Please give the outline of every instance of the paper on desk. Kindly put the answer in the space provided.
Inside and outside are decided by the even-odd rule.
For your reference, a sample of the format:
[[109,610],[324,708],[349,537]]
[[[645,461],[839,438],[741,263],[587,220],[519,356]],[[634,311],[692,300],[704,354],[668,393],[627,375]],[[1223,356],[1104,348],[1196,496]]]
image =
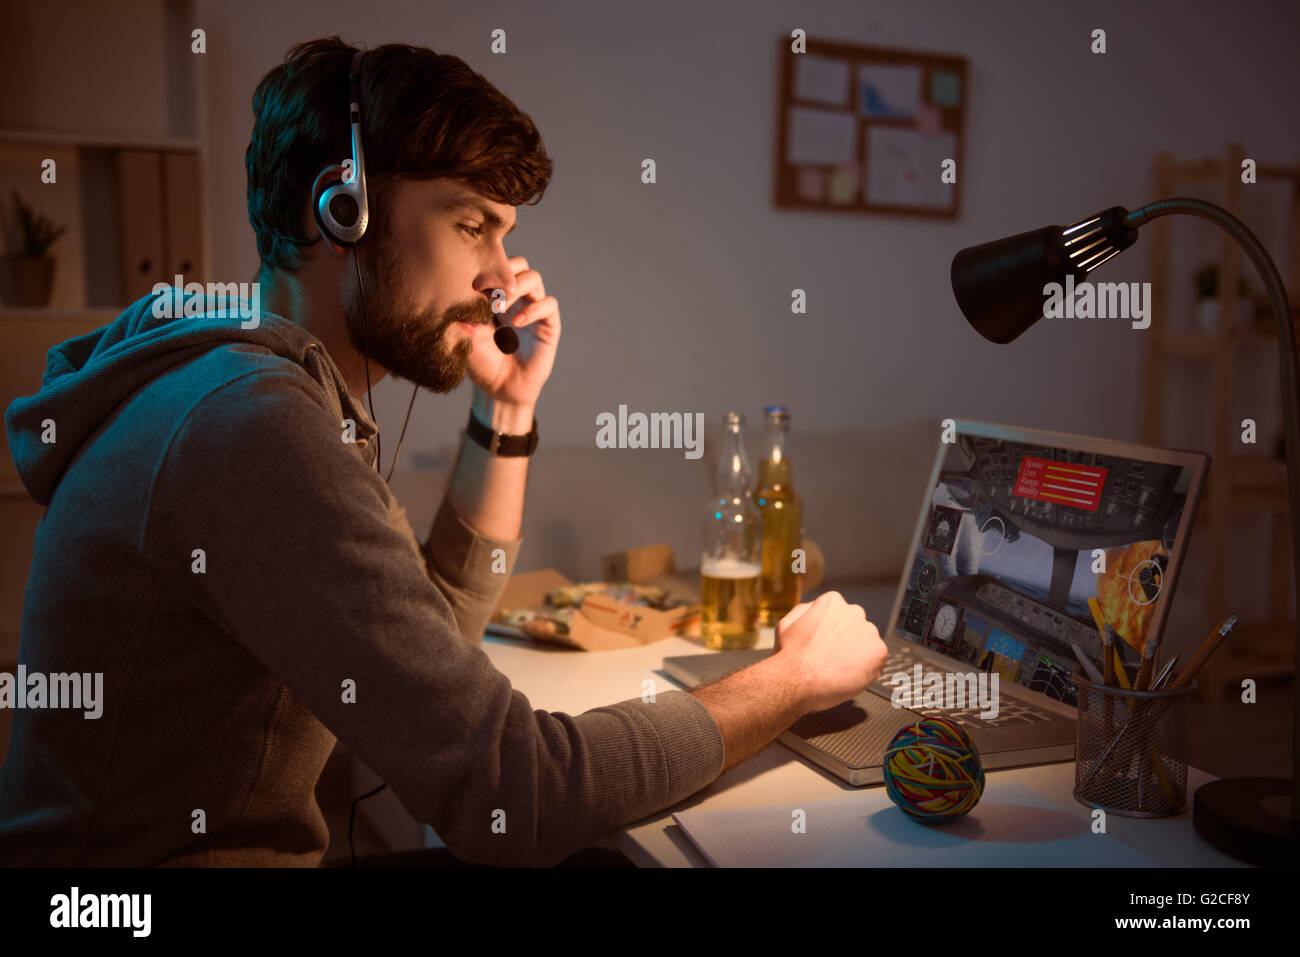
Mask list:
[[[979,804],[963,819],[943,825],[923,825],[912,820],[890,800],[883,786],[841,797],[802,804],[719,810],[688,810],[673,814],[674,819],[713,867],[821,866],[826,867],[957,867],[978,866],[1154,867],[1156,863],[1110,836],[1091,832],[1089,819],[1062,810],[1019,782],[1000,784],[991,778]],[[797,834],[793,828],[795,809],[803,810],[806,832]]]

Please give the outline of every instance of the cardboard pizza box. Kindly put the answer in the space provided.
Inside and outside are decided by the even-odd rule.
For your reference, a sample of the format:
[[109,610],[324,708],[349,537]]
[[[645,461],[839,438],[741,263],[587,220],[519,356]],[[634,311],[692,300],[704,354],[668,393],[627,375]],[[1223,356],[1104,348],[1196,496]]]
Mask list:
[[[635,576],[616,580],[663,586],[671,595],[692,599],[692,604],[666,611],[625,603],[604,595],[588,596],[573,618],[569,634],[536,639],[590,651],[635,647],[676,635],[699,634],[698,582],[674,576],[671,550],[667,545],[617,554],[624,557],[621,565],[617,556],[604,556],[602,570],[631,571]],[[543,569],[512,576],[496,609],[543,609],[547,595],[556,588],[576,584],[554,569]],[[493,622],[488,627],[490,632],[526,638],[533,638],[520,630]]]

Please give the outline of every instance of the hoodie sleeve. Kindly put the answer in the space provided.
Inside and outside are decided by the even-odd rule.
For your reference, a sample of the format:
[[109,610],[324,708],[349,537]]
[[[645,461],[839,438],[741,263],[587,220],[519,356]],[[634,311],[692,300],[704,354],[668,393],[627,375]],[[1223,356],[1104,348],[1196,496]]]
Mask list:
[[414,817],[433,826],[452,851],[467,862],[549,866],[616,829],[678,802],[715,779],[723,767],[723,744],[717,725],[701,702],[680,690],[657,695],[653,704],[636,698],[573,716],[534,710],[477,645],[461,638],[453,610],[411,551],[405,535],[390,524],[383,481],[342,438],[342,427],[314,395],[315,383],[289,372],[257,372],[235,380],[208,394],[186,414],[156,468],[140,547],[161,576],[282,682],[320,721],[392,787]]
[[478,645],[513,571],[523,538],[510,542],[489,538],[476,531],[461,518],[444,497],[435,515],[429,540],[423,544],[417,540],[404,508],[390,494],[389,523],[405,536],[414,551],[422,567],[450,604],[461,635]]

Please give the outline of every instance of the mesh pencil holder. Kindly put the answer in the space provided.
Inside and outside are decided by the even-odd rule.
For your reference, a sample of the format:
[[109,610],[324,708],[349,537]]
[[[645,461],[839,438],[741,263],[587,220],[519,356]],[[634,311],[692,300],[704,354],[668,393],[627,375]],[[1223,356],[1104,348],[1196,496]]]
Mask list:
[[1075,798],[1083,804],[1126,816],[1150,818],[1179,814],[1185,806],[1187,786],[1187,712],[1196,682],[1180,688],[1155,691],[1131,691],[1092,682],[1078,673],[1073,678],[1078,691]]

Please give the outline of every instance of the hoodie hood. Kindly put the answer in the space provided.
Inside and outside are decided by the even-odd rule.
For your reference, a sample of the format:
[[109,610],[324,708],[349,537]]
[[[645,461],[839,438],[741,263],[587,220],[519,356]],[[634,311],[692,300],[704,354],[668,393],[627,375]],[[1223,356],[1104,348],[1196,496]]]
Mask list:
[[[378,429],[361,404],[351,396],[342,375],[320,341],[304,328],[274,314],[244,305],[241,309],[197,295],[186,295],[174,288],[163,297],[151,293],[131,305],[114,322],[49,349],[41,389],[34,395],[14,399],[5,412],[5,425],[11,457],[26,488],[38,505],[48,505],[65,471],[87,440],[122,403],[152,380],[214,348],[234,343],[258,346],[296,363],[317,381],[342,418],[349,417],[357,423],[357,444],[365,449]],[[179,308],[169,310],[156,307],[173,296]],[[53,423],[55,441],[42,441],[49,423]]]

